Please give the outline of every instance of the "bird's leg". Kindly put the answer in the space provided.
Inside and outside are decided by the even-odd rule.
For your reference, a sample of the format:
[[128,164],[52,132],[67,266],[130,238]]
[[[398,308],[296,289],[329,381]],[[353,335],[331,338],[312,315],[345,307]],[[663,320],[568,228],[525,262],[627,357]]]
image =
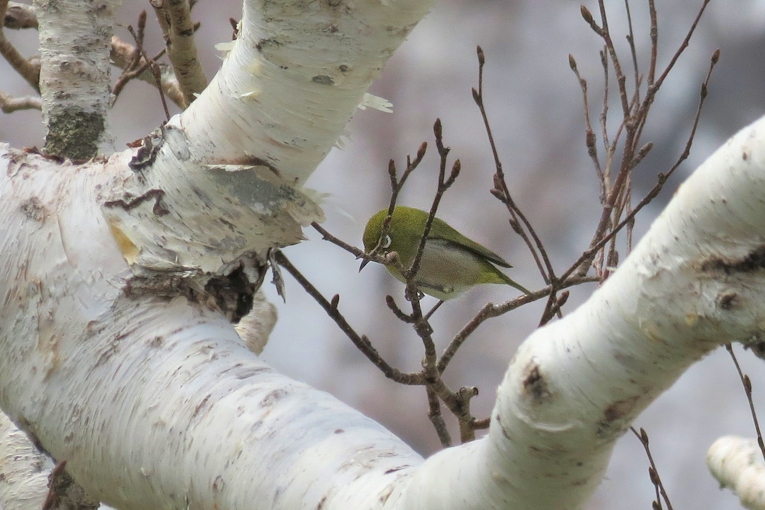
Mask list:
[[[415,298],[415,296],[411,295],[410,288],[407,286],[405,289],[405,294],[404,296],[406,300],[412,302]],[[424,297],[424,293],[418,289],[416,291],[416,297],[417,301],[421,301]]]

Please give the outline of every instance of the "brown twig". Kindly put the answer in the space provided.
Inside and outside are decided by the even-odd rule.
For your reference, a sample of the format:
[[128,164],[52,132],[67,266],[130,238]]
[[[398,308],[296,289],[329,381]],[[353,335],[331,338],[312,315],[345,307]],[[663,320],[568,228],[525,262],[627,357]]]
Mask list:
[[[681,44],[659,78],[655,80],[658,50],[658,23],[653,0],[649,1],[651,52],[645,97],[640,98],[641,79],[634,49],[634,39],[629,3],[625,0],[630,32],[628,37],[635,75],[635,92],[629,95],[626,86],[626,79],[622,72],[620,62],[609,31],[604,2],[599,0],[601,25],[597,24],[588,10],[582,6],[582,17],[604,41],[605,49],[601,54],[607,91],[609,61],[617,80],[623,118],[613,140],[609,140],[606,127],[608,102],[606,98],[601,116],[601,124],[603,131],[603,143],[606,150],[605,165],[596,164],[602,195],[605,189],[602,213],[588,249],[583,254],[561,277],[565,278],[575,272],[581,275],[586,274],[590,266],[596,261],[596,274],[604,280],[610,273],[609,269],[619,260],[614,236],[627,225],[627,251],[631,243],[631,230],[636,214],[658,194],[669,176],[689,154],[706,92],[709,79],[717,57],[713,57],[707,78],[702,86],[702,95],[694,124],[683,154],[667,174],[659,174],[658,183],[636,207],[631,208],[631,172],[650,151],[652,144],[641,145],[640,139],[652,104],[664,80],[688,44],[708,1],[704,2]],[[618,171],[612,181],[610,176],[612,155],[621,139],[622,129],[624,134],[623,147]],[[593,154],[589,113],[585,113],[588,153]],[[572,68],[586,97],[586,88],[582,86],[583,79],[576,70],[575,63],[572,58]],[[610,241],[607,253],[602,251]]]
[[635,82],[635,87],[636,101],[639,102],[640,83],[641,79],[640,74],[634,35],[633,25],[629,0],[625,0],[625,7],[628,24],[628,28],[629,34],[627,35],[627,39],[630,50],[633,66],[633,71]]
[[348,323],[338,309],[339,295],[334,296],[331,302],[326,300],[323,296],[302,274],[287,258],[282,252],[276,251],[274,255],[275,260],[291,274],[301,285],[310,296],[314,298],[317,302],[356,346],[374,365],[380,369],[387,378],[399,383],[409,385],[423,385],[424,381],[421,374],[413,373],[403,373],[390,365],[382,358],[366,336],[358,334]]
[[734,363],[736,369],[745,391],[757,436],[757,442],[763,456],[765,460],[765,445],[759,424],[756,411],[752,397],[752,384],[750,378],[744,374],[733,351],[731,343],[726,343],[725,346]]
[[[383,249],[382,245],[383,241],[389,233],[390,225],[399,194],[409,176],[419,165],[422,161],[427,151],[427,142],[422,142],[413,161],[409,155],[407,155],[407,165],[400,179],[397,176],[397,172],[395,161],[391,159],[388,165],[388,173],[391,189],[391,195],[388,208],[388,214],[384,221],[377,245],[368,253],[361,252],[361,255],[357,255],[357,258],[363,258],[368,261],[374,261],[386,264],[386,260],[379,256]],[[327,238],[325,235],[324,239],[333,242],[344,249],[348,250],[349,246],[338,239],[331,236]],[[325,232],[314,223],[313,225],[317,230]],[[359,252],[354,247],[351,252]]]
[[[546,287],[532,293],[523,295],[500,304],[488,303],[455,335],[440,357],[438,365],[439,371],[443,372],[459,349],[467,339],[482,323],[491,318],[499,316],[527,304],[549,296],[553,290],[551,284]],[[559,290],[589,282],[597,282],[598,278],[585,276],[571,276],[565,280],[561,280],[557,288]]]
[[630,427],[630,429],[636,436],[639,439],[645,450],[650,464],[649,471],[649,477],[655,488],[656,492],[656,498],[652,507],[657,510],[661,510],[661,499],[663,499],[667,506],[667,510],[672,510],[672,506],[660,477],[650,450],[648,436],[644,429],[641,428],[639,433],[634,427]]
[[[39,92],[39,80],[40,70],[39,59],[35,62],[22,56],[12,43],[6,39],[5,35],[2,29],[4,25],[0,27],[0,54],[22,78],[24,78],[27,82],[35,91]],[[0,19],[5,19],[9,4],[9,0],[0,0]]]
[[651,87],[655,82],[656,67],[658,60],[658,18],[654,0],[648,0],[650,25],[649,34],[651,45],[651,53],[647,84]]
[[560,293],[554,300],[548,299],[545,309],[539,322],[539,328],[551,320],[556,315],[560,313],[562,307],[567,301],[570,293],[566,291]]
[[396,318],[405,323],[411,324],[415,322],[411,315],[404,312],[397,306],[393,297],[389,295],[386,295],[385,300],[388,307],[393,313]]
[[[704,0],[704,1],[684,39],[683,40],[660,76],[653,85],[653,90],[658,90],[658,89],[667,77],[669,73],[673,68],[677,61],[689,44],[691,38],[710,0]],[[653,16],[655,16],[655,7],[652,7]],[[652,19],[652,29],[654,25],[654,23]]]
[[[511,217],[511,225],[514,231],[520,235],[529,249],[545,282],[550,284],[555,278],[554,271],[544,246],[533,227],[513,200],[505,180],[505,176],[485,107],[483,89],[483,70],[485,63],[485,54],[479,45],[477,51],[479,66],[479,78],[478,89],[472,89],[473,98],[480,111],[495,165],[495,174],[493,194],[505,204]],[[520,227],[521,222],[534,240],[533,244],[526,234],[526,230]]]
[[589,104],[586,80],[580,75],[576,61],[573,55],[569,54],[569,65],[576,77],[579,83],[583,98],[585,121],[585,143],[589,157],[592,161],[596,171],[600,185],[600,201],[602,205],[605,201],[606,196],[605,177],[600,162],[597,149],[596,136],[593,130],[589,110]]
[[[556,300],[555,291],[558,280],[551,262],[543,243],[528,219],[513,199],[506,181],[502,163],[500,159],[485,106],[483,88],[483,71],[485,63],[485,55],[482,48],[477,46],[477,55],[479,64],[478,89],[472,89],[473,98],[480,111],[491,149],[495,164],[494,187],[491,191],[492,195],[504,203],[510,216],[509,222],[512,228],[524,241],[536,263],[539,271],[545,283],[552,285],[553,291],[549,296],[548,308]],[[562,316],[560,308],[557,315]]]
[[20,110],[36,109],[41,111],[42,105],[42,98],[29,96],[19,98],[15,98],[0,91],[0,110],[7,114]]
[[[138,64],[135,69],[128,69],[131,64],[135,49],[133,45],[123,41],[116,36],[112,37],[110,52],[110,60],[118,67],[127,73],[131,73],[130,79],[137,79],[156,87],[157,85],[154,71],[149,67],[148,62],[141,56]],[[162,90],[167,98],[180,108],[183,108],[184,100],[174,74],[167,64],[157,62],[164,54],[166,50],[164,48],[150,59],[155,62],[159,69],[161,78],[160,78]],[[121,90],[116,83],[112,93],[114,94]],[[141,72],[136,72],[137,68]]]
[[140,57],[150,65],[148,67],[154,77],[154,81],[160,96],[161,101],[167,120],[170,120],[170,114],[162,85],[162,81],[160,69],[156,62],[148,57],[143,48],[143,31],[142,20],[145,26],[146,14],[144,10],[139,17],[139,29],[137,33],[130,24],[127,29],[133,37],[136,43],[136,56],[133,60],[137,66],[140,62]]
[[406,159],[407,163],[406,167],[400,179],[397,176],[397,171],[395,161],[391,159],[388,166],[388,172],[391,188],[391,197],[389,201],[388,214],[392,215],[397,201],[398,195],[403,188],[406,181],[411,174],[421,163],[427,151],[427,142],[422,142],[413,161],[408,154]]
[[432,388],[426,386],[426,391],[428,403],[428,417],[435,429],[442,446],[445,448],[452,446],[452,440],[441,412],[441,403],[438,396]]
[[[462,432],[462,437],[466,437],[468,425],[476,420],[469,414],[469,398],[461,392],[452,392],[441,378],[441,372],[437,369],[438,361],[432,336],[433,329],[423,315],[418,298],[411,300],[413,311],[406,321],[412,323],[416,332],[421,338],[425,347],[425,356],[422,373],[403,373],[389,365],[379,354],[366,336],[358,334],[348,323],[338,309],[340,297],[336,295],[329,301],[302,275],[280,251],[275,251],[274,258],[280,266],[284,267],[319,304],[338,326],[351,340],[362,353],[390,379],[401,384],[427,386],[429,401],[435,396],[436,400],[443,401],[447,408],[458,418]],[[440,413],[440,404],[437,410],[431,402],[429,406],[429,416],[442,442],[448,438],[448,433],[444,435],[446,428]],[[448,439],[449,445],[452,439]]]
[[[424,350],[423,373],[428,387],[447,407],[457,419],[460,427],[460,437],[463,442],[475,439],[475,434],[470,425],[474,420],[469,409],[469,401],[477,392],[477,388],[468,392],[464,389],[457,392],[450,390],[441,377],[442,372],[438,368],[438,358],[432,336],[433,330],[428,320],[440,305],[436,305],[427,315],[423,313],[420,302],[421,296],[416,278],[420,265],[429,233],[436,216],[439,204],[444,194],[455,182],[460,172],[461,165],[459,160],[455,160],[447,177],[448,156],[450,149],[443,144],[443,131],[441,122],[438,118],[434,124],[435,143],[439,157],[439,170],[436,190],[424,228],[419,240],[418,248],[411,265],[402,272],[407,282],[407,294],[413,312],[407,316],[411,321],[415,331],[423,343]],[[392,178],[391,182],[393,194],[400,191],[403,179],[397,183]]]
[[358,259],[364,257],[365,253],[363,250],[359,249],[354,246],[347,243],[336,237],[331,234],[319,224],[316,222],[312,222],[311,226],[322,235],[323,239],[345,250],[352,254]]
[[142,58],[145,28],[147,16],[145,9],[139,14],[137,23],[138,29],[134,31],[132,26],[128,26],[128,30],[131,34],[136,42],[136,46],[132,47],[130,53],[127,57],[127,61],[122,74],[116,83],[112,90],[113,99],[112,104],[114,104],[127,83],[138,76],[149,67],[150,62]]
[[[657,182],[654,186],[636,206],[628,213],[624,219],[611,229],[611,231],[601,236],[600,240],[587,249],[579,258],[560,278],[566,279],[579,269],[578,274],[584,274],[586,269],[583,264],[607,244],[611,239],[627,225],[634,221],[637,214],[659,194],[667,180],[690,154],[693,142],[698,126],[704,102],[708,94],[708,87],[712,72],[720,57],[720,50],[718,49],[713,54],[710,60],[710,66],[704,82],[701,84],[699,100],[692,128],[683,151],[675,162],[666,173],[658,173]],[[652,148],[652,144],[646,144],[637,154],[634,161],[639,163]]]
[[[413,283],[419,270],[420,264],[424,251],[425,245],[437,213],[437,210],[444,193],[451,187],[460,173],[461,165],[459,158],[453,164],[448,179],[446,175],[447,160],[450,148],[443,146],[442,129],[441,119],[437,119],[433,127],[437,149],[440,159],[437,189],[433,199],[427,220],[420,238],[417,251],[411,265],[403,274],[406,280]],[[403,185],[403,180],[398,185]]]

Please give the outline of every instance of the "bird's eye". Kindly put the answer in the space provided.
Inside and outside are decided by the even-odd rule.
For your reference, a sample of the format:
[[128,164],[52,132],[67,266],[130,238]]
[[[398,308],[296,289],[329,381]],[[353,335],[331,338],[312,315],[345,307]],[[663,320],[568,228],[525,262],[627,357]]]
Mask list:
[[382,240],[381,244],[382,248],[384,248],[386,249],[390,247],[392,241],[389,235],[385,235]]

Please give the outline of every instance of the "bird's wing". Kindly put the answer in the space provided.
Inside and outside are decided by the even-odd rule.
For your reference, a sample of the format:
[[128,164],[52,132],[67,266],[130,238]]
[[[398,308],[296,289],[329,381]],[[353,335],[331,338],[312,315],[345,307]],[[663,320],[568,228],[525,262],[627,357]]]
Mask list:
[[427,239],[437,239],[451,244],[478,255],[499,266],[508,268],[513,267],[498,255],[484,247],[478,243],[464,236],[445,222],[435,217]]

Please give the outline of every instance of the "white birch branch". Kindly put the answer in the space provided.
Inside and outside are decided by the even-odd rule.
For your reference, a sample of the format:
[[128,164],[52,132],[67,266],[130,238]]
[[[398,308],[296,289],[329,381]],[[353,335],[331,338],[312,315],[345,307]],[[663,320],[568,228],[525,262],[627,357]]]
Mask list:
[[194,153],[202,162],[264,165],[272,169],[286,182],[293,185],[302,184],[334,145],[373,80],[378,77],[386,61],[428,10],[433,0],[366,0],[350,3],[346,2],[252,1],[245,2],[240,34],[219,72],[210,83],[202,96],[177,120],[191,143],[200,147]]
[[0,405],[13,421],[38,440],[89,493],[118,508],[320,509],[580,509],[601,479],[614,443],[637,415],[695,361],[725,341],[759,342],[765,322],[765,119],[743,130],[694,173],[623,265],[588,302],[566,318],[534,333],[516,354],[500,388],[488,437],[423,460],[380,426],[326,394],[275,373],[247,350],[208,292],[209,277],[240,268],[252,283],[266,248],[299,240],[299,225],[319,214],[298,188],[334,142],[386,57],[425,11],[426,4],[372,1],[355,3],[356,12],[344,3],[278,3],[291,21],[269,1],[245,8],[242,34],[221,71],[191,108],[146,142],[140,154],[126,153],[75,167],[0,146],[1,248],[4,264],[0,287]]
[[739,498],[742,506],[751,510],[765,510],[765,465],[763,461],[762,452],[758,445],[756,440],[730,436],[726,436],[715,441],[709,449],[707,455],[707,465],[711,473],[723,487],[731,489]]
[[[521,508],[552,509],[581,507],[599,482],[614,443],[638,413],[672,383],[692,363],[725,341],[758,342],[765,322],[762,242],[765,236],[765,119],[740,132],[694,173],[618,272],[583,306],[563,320],[535,332],[516,354],[500,390],[488,438],[437,454],[425,462],[380,427],[326,395],[277,375],[246,351],[231,328],[217,313],[178,299],[125,297],[118,284],[127,269],[96,209],[82,210],[89,197],[70,198],[82,184],[28,166],[0,171],[4,188],[15,187],[15,202],[3,201],[11,231],[28,233],[2,244],[18,282],[5,284],[2,322],[12,329],[4,338],[6,356],[0,357],[0,385],[3,408],[47,447],[89,491],[118,508],[192,504],[225,508],[291,508],[320,505],[324,508]],[[42,204],[28,197],[35,187],[56,191],[40,193]]]
[[[55,466],[50,458],[29,441],[28,437],[11,422],[6,415],[0,412],[0,510],[20,510],[39,509],[43,508],[50,493],[50,476]],[[98,510],[114,510],[110,506],[100,505]],[[69,508],[73,506],[58,505],[54,508]],[[83,496],[80,491],[78,495]]]
[[682,187],[624,264],[589,300],[571,315],[532,334],[516,353],[499,391],[488,437],[477,444],[449,450],[430,458],[415,475],[416,493],[408,492],[404,508],[427,508],[414,502],[427,500],[431,508],[451,509],[482,508],[546,509],[581,508],[602,477],[616,439],[621,436],[637,415],[693,363],[726,341],[760,342],[765,324],[765,182],[765,118],[737,134],[703,164]]
[[[122,170],[105,188],[105,214],[127,260],[134,266],[162,272],[173,271],[226,274],[241,262],[243,255],[258,254],[254,267],[261,265],[267,248],[293,244],[303,239],[301,226],[324,219],[321,210],[299,187],[330,150],[388,58],[430,6],[430,0],[365,1],[349,6],[344,3],[260,2],[246,1],[239,38],[233,43],[221,69],[201,96],[181,115],[171,120],[163,130],[145,141],[130,170],[123,164]],[[126,206],[138,199],[141,207]]]
[[32,508],[42,508],[48,491],[47,487],[48,475],[53,466],[52,462],[35,448],[24,433],[14,426],[4,414],[0,413],[0,474],[0,507],[4,510],[26,510]]
[[[287,14],[266,10],[267,20],[259,30],[251,27],[255,3],[245,9],[242,34],[231,52],[237,63],[227,65],[189,111],[146,140],[140,149],[77,166],[2,147],[0,186],[6,229],[0,232],[0,246],[7,269],[0,290],[7,306],[0,311],[0,404],[10,417],[49,451],[88,492],[121,508],[178,507],[252,508],[252,501],[263,501],[260,480],[279,470],[267,463],[254,470],[256,458],[267,459],[274,443],[257,441],[258,431],[280,430],[281,449],[303,451],[301,419],[286,427],[270,406],[290,402],[303,418],[304,403],[310,398],[320,416],[329,408],[337,420],[330,438],[353,437],[358,427],[366,432],[344,447],[355,451],[371,426],[381,438],[382,451],[397,453],[391,459],[378,461],[375,449],[366,454],[371,464],[399,467],[402,457],[415,455],[386,431],[328,397],[276,375],[246,351],[206,285],[214,278],[241,269],[247,286],[261,278],[267,248],[300,241],[300,225],[321,218],[321,210],[297,188],[330,149],[385,60],[427,10],[429,1],[367,1],[348,6],[278,2]],[[267,306],[258,321],[244,325],[249,346],[257,351],[271,327]],[[253,442],[269,448],[250,450],[240,439],[221,445],[246,429]],[[257,399],[250,404],[227,408],[237,394]],[[198,418],[207,438],[185,435]],[[231,83],[247,87],[241,94],[232,92]],[[367,499],[365,490],[344,499]],[[347,79],[331,79],[335,72],[348,74]],[[283,462],[288,466],[294,458],[284,453]],[[244,415],[257,418],[233,423]],[[262,40],[267,48],[254,50]]]
[[110,105],[110,74],[109,49],[112,33],[113,15],[118,2],[111,0],[104,0],[97,2],[68,2],[64,8],[58,1],[35,0],[34,5],[38,21],[41,65],[39,83],[42,100],[43,121],[47,128],[45,149],[50,154],[75,160],[86,160],[96,155],[100,147],[113,145],[107,126],[107,117]]

